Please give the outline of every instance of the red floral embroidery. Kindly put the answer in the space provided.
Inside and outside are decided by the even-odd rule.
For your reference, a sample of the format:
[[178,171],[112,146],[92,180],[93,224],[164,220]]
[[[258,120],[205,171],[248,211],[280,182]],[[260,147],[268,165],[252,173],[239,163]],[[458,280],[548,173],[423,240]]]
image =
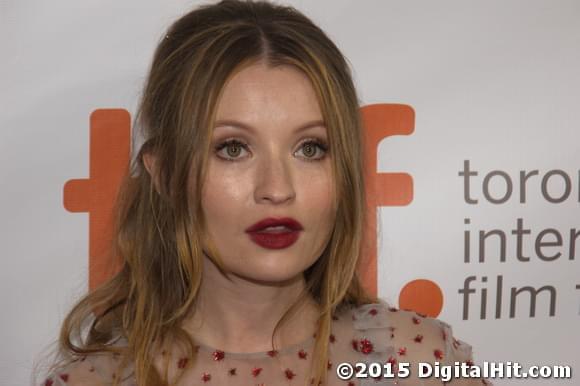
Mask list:
[[414,339],[415,342],[420,343],[422,342],[423,336],[421,334],[417,334]]
[[391,371],[396,372],[397,370],[397,360],[393,356],[389,356],[386,363],[387,363],[391,365]]
[[60,374],[59,377],[65,382],[67,382],[69,378],[69,375],[65,373],[64,374]]
[[285,374],[286,378],[290,380],[294,378],[296,374],[293,372],[288,368],[285,370]]
[[268,355],[271,357],[275,357],[278,353],[278,351],[276,350],[271,350],[267,352],[267,356]]
[[306,359],[307,357],[307,352],[302,349],[298,352],[298,355],[301,360],[302,359]]
[[406,347],[401,347],[400,349],[399,347],[398,354],[402,356],[405,355],[406,355],[406,351],[407,351]]
[[211,375],[210,373],[206,373],[204,372],[201,379],[202,379],[203,382],[207,382],[211,380]]
[[474,363],[472,360],[468,360],[467,359],[466,364],[471,367],[472,365],[473,367]]
[[252,375],[255,377],[257,377],[260,373],[262,370],[262,368],[258,367],[254,367],[252,370]]
[[378,313],[377,309],[373,308],[369,310],[368,313],[373,316],[376,316]]
[[373,352],[373,344],[367,339],[362,339],[360,342],[360,350],[363,354],[367,355]]
[[357,340],[353,339],[351,342],[352,346],[355,351],[358,351],[358,344]]
[[218,361],[223,360],[225,355],[224,351],[218,350],[216,350],[213,354],[214,361]]
[[439,349],[435,349],[434,351],[434,355],[436,359],[442,359],[443,357],[443,352]]
[[229,371],[229,375],[232,376],[236,375],[236,368],[230,368]]
[[54,383],[55,382],[51,379],[46,379],[44,383],[44,386],[52,386]]

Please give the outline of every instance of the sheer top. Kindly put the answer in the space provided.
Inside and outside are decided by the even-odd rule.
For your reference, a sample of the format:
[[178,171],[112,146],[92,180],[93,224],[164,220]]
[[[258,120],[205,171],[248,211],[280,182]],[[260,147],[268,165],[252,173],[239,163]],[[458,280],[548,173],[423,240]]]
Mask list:
[[[453,337],[451,327],[444,322],[410,311],[398,310],[380,299],[380,303],[351,308],[333,317],[330,339],[327,386],[379,386],[383,385],[420,386],[450,384],[459,386],[492,385],[489,381],[478,378],[461,378],[449,380],[441,377],[419,378],[419,363],[426,363],[435,368],[435,363],[439,362],[441,366],[465,363],[469,366],[473,364],[472,349],[470,345]],[[189,358],[176,356],[164,351],[162,355],[169,361],[168,375],[170,381],[183,372],[177,386],[209,386],[213,385],[250,386],[302,386],[311,384],[313,379],[307,379],[315,341],[313,336],[301,343],[274,351],[247,353],[234,353],[198,344],[195,362]],[[122,372],[117,370],[120,359],[110,354],[95,354],[70,363],[51,374],[41,385],[48,386],[99,386],[112,385],[114,380],[120,378],[120,386],[134,386],[136,383],[131,365]],[[340,378],[336,369],[340,366],[340,373],[348,376],[349,368],[343,369],[342,363],[350,364],[355,371],[359,370],[359,377],[355,374],[349,379]],[[160,360],[155,365],[158,370],[165,369]],[[408,376],[404,376],[406,365],[409,371]],[[366,368],[356,364],[366,364]]]

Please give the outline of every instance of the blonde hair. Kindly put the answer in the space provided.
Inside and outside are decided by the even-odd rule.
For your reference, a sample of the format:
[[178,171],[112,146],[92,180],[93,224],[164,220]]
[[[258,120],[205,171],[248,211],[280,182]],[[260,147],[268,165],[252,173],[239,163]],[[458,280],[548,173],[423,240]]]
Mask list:
[[[155,386],[168,384],[152,365],[151,355],[159,343],[171,339],[184,344],[189,356],[195,358],[195,342],[180,326],[194,305],[202,277],[203,245],[207,245],[218,266],[225,271],[210,240],[206,240],[201,194],[210,147],[210,137],[219,97],[228,79],[245,65],[261,60],[272,66],[292,65],[308,76],[316,92],[330,141],[336,196],[336,219],[329,242],[317,262],[304,272],[306,291],[300,301],[292,305],[277,324],[275,332],[306,296],[311,296],[320,307],[310,380],[317,384],[326,382],[329,337],[332,316],[342,308],[376,302],[376,298],[365,293],[356,274],[365,223],[365,196],[363,176],[362,133],[358,101],[348,65],[340,51],[318,26],[294,8],[264,2],[225,0],[215,4],[198,7],[174,22],[156,49],[135,121],[146,140],[125,178],[117,201],[113,251],[122,258],[122,269],[107,282],[80,300],[63,321],[59,342],[60,353],[70,358],[100,352],[122,354],[122,368],[133,362],[138,386]],[[158,173],[156,182],[144,169],[144,154],[154,154]],[[111,343],[121,337],[127,340],[126,346],[120,347]],[[84,324],[93,319],[86,335],[82,333]]]

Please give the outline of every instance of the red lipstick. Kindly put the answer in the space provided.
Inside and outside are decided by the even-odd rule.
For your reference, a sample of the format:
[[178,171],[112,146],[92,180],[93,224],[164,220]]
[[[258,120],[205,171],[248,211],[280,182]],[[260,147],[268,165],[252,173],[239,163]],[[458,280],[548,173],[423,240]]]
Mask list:
[[286,248],[293,244],[298,239],[300,232],[303,228],[299,222],[291,218],[266,218],[256,223],[247,229],[245,229],[252,241],[264,248],[273,249],[281,249]]

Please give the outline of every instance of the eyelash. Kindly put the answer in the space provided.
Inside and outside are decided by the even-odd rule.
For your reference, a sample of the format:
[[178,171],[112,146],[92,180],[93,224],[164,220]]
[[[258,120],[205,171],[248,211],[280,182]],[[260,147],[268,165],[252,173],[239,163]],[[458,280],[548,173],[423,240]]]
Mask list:
[[[312,158],[304,157],[302,158],[308,162],[314,162],[323,160],[325,158],[328,151],[328,145],[326,142],[316,138],[310,138],[301,143],[301,147],[310,144],[315,146],[319,149],[323,151],[323,155],[318,158]],[[234,145],[242,147],[244,150],[248,151],[248,145],[245,143],[237,139],[228,139],[220,143],[215,146],[214,151],[216,154],[225,148]],[[218,155],[219,158],[225,161],[236,162],[238,158],[230,158],[222,157]]]

